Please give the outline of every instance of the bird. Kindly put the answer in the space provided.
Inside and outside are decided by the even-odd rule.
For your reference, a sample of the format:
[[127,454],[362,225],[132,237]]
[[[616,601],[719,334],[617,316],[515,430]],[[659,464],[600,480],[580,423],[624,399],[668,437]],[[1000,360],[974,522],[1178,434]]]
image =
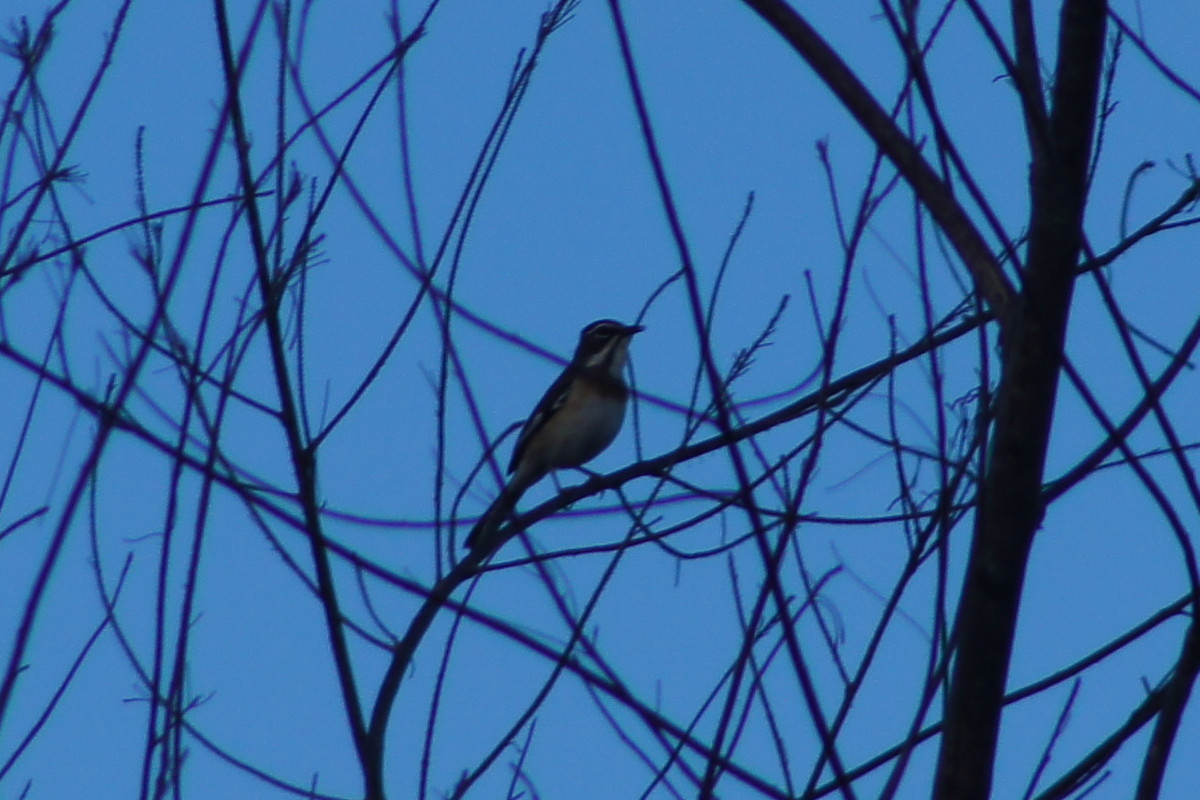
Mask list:
[[611,319],[601,319],[583,327],[573,358],[545,393],[525,422],[517,438],[507,472],[510,476],[500,493],[469,533],[464,544],[474,553],[486,554],[494,547],[493,534],[509,516],[525,491],[554,470],[579,467],[596,457],[612,443],[622,426],[629,393],[623,374],[632,337],[645,329],[640,325],[627,325]]

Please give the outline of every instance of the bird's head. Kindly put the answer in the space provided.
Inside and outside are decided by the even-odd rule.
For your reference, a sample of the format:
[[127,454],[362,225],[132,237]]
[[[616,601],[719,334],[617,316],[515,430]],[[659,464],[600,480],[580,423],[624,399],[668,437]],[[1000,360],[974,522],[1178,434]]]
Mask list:
[[581,332],[574,360],[577,366],[588,369],[601,368],[606,369],[614,378],[619,378],[626,362],[628,347],[632,337],[645,328],[639,325],[628,325],[609,319],[603,319],[585,326]]

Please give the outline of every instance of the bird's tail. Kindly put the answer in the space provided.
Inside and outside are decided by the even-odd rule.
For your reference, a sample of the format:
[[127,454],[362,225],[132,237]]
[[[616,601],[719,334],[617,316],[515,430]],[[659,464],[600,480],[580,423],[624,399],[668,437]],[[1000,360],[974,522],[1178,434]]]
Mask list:
[[493,542],[494,534],[513,512],[517,502],[525,487],[510,482],[503,490],[471,530],[465,541],[465,546],[472,551],[489,550],[497,543]]
[[475,553],[480,553],[481,560],[502,543],[494,540],[496,532],[512,514],[518,501],[527,489],[546,475],[546,470],[526,463],[518,466],[499,495],[472,529],[465,540],[465,546]]

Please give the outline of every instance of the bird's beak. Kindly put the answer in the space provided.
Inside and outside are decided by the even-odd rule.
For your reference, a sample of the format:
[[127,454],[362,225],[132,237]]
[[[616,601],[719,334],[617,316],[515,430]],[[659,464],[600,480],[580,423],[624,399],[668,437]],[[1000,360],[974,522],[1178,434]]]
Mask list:
[[624,331],[626,335],[632,336],[646,329],[641,325],[633,325],[631,326],[627,326]]

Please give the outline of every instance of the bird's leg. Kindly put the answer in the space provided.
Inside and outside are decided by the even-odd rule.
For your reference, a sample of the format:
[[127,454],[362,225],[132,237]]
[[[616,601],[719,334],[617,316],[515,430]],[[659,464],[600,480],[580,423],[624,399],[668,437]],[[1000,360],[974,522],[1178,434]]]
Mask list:
[[585,475],[587,479],[581,486],[583,487],[587,487],[599,481],[604,477],[602,473],[591,470],[585,467],[577,467],[576,469]]

